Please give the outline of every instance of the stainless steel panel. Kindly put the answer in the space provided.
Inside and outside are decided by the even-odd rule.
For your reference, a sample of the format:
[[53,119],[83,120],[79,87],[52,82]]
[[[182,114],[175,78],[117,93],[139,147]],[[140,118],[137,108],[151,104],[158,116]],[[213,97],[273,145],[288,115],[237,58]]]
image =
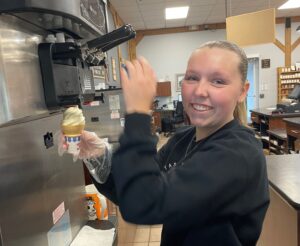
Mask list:
[[59,131],[62,113],[52,115],[46,114],[42,116],[25,118],[18,122],[0,127],[0,171],[1,175],[0,182],[0,225],[3,243],[6,246],[35,245],[40,246],[48,245],[47,238],[47,233],[53,225],[52,213],[58,205],[64,202],[66,210],[69,210],[70,216],[72,234],[73,238],[78,232],[82,225],[86,223],[87,219],[87,215],[85,209],[83,164],[79,161],[74,164],[70,155],[66,155],[59,157],[57,153],[57,142],[54,140],[54,146],[47,149],[44,143],[44,135],[48,132],[54,134]]
[[43,113],[47,111],[45,104],[39,61],[37,53],[37,45],[41,42],[43,33],[37,30],[33,30],[33,27],[12,16],[0,15],[0,125],[10,120]]
[[[119,135],[123,132],[123,128],[121,125],[121,119],[124,118],[125,112],[125,108],[123,95],[121,89],[116,90],[106,91],[103,92],[104,96],[104,103],[100,102],[100,106],[83,106],[83,111],[86,121],[86,130],[96,132],[97,135],[103,138],[108,138],[109,142],[113,143],[118,142]],[[109,102],[109,96],[119,95],[120,109],[118,110],[120,118],[116,118],[112,117],[112,113],[111,106]]]
[[[44,1],[36,0],[30,0],[28,5],[31,7],[38,8],[46,12],[51,11],[62,13],[64,13],[65,18],[69,16],[79,18],[83,22],[87,24],[92,29],[97,33],[102,35],[106,33],[105,20],[105,9],[100,8],[103,12],[99,13],[95,11],[97,10],[96,5],[98,1],[101,7],[103,7],[106,5],[101,5],[100,2],[104,2],[101,0],[96,1],[86,0],[53,0],[49,1],[45,0]],[[97,16],[97,22],[87,16]],[[83,13],[87,14],[85,18],[81,15]],[[82,23],[79,23],[81,27]],[[71,19],[70,23],[71,25]]]
[[20,17],[36,25],[49,30],[59,30],[64,29],[76,34],[82,38],[89,40],[107,32],[106,27],[106,5],[104,1],[100,0],[42,0],[32,0],[20,1],[2,0],[0,3],[0,10],[11,13],[11,12]]

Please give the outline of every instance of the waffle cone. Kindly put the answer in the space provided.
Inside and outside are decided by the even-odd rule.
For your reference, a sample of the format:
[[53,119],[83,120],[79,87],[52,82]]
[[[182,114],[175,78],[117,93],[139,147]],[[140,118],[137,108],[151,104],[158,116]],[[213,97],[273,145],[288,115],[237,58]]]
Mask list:
[[84,129],[85,125],[83,124],[79,125],[71,126],[68,125],[68,126],[63,125],[61,126],[63,134],[66,136],[76,136],[81,135],[81,134]]

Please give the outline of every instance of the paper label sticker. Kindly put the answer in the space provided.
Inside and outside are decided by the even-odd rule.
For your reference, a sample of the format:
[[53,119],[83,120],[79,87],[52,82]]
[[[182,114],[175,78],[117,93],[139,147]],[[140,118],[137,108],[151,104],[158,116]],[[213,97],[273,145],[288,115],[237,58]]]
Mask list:
[[112,110],[119,110],[120,108],[120,99],[119,95],[109,95],[109,109]]
[[90,106],[99,106],[100,104],[100,102],[98,101],[92,101],[91,103],[90,101]]
[[65,211],[65,206],[63,201],[52,213],[53,223],[54,224],[61,218]]
[[120,118],[120,114],[118,110],[112,110],[111,113],[111,119],[119,119]]

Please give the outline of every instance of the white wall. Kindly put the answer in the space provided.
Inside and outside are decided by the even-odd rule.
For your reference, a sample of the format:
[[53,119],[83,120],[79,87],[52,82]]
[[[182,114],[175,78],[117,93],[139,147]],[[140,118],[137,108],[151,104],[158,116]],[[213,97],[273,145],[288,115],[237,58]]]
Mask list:
[[[169,80],[172,82],[172,94],[173,98],[159,98],[160,101],[159,106],[163,104],[169,103],[177,99],[178,92],[176,90],[175,80],[176,74],[185,73],[187,63],[189,56],[193,50],[206,41],[215,40],[222,40],[226,39],[226,34],[225,30],[217,30],[213,31],[206,31],[183,33],[169,34],[149,36],[144,37],[137,47],[137,54],[145,57],[152,65],[157,75],[158,79]],[[259,99],[259,107],[265,107],[275,105],[277,101],[277,75],[276,68],[284,65],[284,54],[278,47],[273,44],[262,44],[264,45],[259,45],[244,47],[246,54],[251,56],[258,55],[260,59],[271,59],[271,67],[267,69],[259,69],[259,94],[264,94],[264,98]],[[276,38],[284,44],[284,24],[276,25]],[[292,55],[292,64],[300,60],[300,47],[298,46],[294,51]],[[292,23],[292,42],[294,42],[300,35],[294,32],[300,23]]]

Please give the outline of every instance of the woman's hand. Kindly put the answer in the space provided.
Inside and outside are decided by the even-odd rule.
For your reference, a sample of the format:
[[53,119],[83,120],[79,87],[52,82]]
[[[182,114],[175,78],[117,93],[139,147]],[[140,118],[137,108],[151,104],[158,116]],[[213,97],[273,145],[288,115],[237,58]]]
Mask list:
[[[106,144],[103,139],[99,138],[94,132],[84,131],[83,131],[81,136],[81,140],[79,144],[79,148],[80,150],[78,154],[79,155],[73,155],[73,159],[75,162],[78,158],[83,160],[93,158],[101,157],[105,152]],[[68,147],[65,141],[64,136],[61,132],[58,135],[58,152],[61,157],[65,152],[67,152]]]
[[123,67],[120,72],[125,102],[126,108],[126,113],[143,113],[150,114],[151,106],[156,95],[156,91],[157,81],[156,76],[148,61],[142,57],[138,59],[131,62],[126,60],[125,66],[126,64],[127,72]]

